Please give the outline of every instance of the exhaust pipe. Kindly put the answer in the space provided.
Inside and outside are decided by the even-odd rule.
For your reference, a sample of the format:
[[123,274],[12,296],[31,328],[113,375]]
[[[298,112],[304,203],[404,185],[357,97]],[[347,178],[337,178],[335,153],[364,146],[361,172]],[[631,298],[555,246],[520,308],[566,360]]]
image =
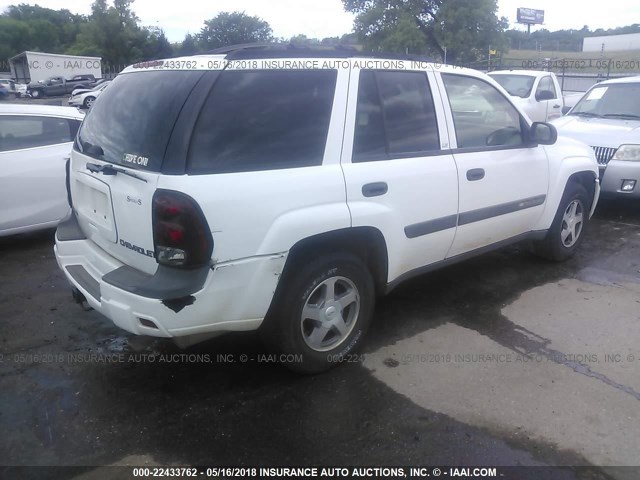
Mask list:
[[85,311],[90,311],[94,309],[88,304],[88,303],[85,296],[84,295],[80,290],[73,286],[72,291],[72,296],[74,301],[81,306],[81,308]]

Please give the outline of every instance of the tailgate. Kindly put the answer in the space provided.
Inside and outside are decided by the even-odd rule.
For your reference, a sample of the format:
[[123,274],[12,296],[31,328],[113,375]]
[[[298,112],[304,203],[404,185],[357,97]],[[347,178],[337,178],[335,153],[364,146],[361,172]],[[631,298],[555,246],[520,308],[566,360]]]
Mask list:
[[[151,203],[158,181],[158,175],[154,173],[129,169],[138,179],[121,172],[114,174],[108,174],[89,170],[95,170],[95,165],[102,166],[108,164],[74,151],[72,155],[70,184],[74,208],[81,228],[87,237],[111,255],[126,264],[150,274],[155,272],[157,265],[154,255]],[[118,166],[118,169],[127,170],[127,168]]]

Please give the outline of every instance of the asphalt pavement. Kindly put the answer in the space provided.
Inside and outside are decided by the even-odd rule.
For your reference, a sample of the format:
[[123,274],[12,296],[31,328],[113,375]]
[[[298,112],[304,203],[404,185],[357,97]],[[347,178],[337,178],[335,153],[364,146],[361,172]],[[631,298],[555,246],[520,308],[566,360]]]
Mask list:
[[225,335],[182,351],[168,341],[135,337],[124,333],[95,311],[85,312],[72,302],[69,287],[53,256],[53,231],[0,239],[0,465],[84,465],[87,479],[98,465],[415,465],[561,466],[552,477],[534,471],[519,478],[638,479],[638,469],[612,467],[639,465],[640,420],[640,202],[602,200],[582,248],[573,259],[557,265],[532,256],[527,245],[513,246],[412,280],[379,301],[372,328],[362,351],[334,370],[317,376],[299,376],[288,371],[262,347],[255,333]]

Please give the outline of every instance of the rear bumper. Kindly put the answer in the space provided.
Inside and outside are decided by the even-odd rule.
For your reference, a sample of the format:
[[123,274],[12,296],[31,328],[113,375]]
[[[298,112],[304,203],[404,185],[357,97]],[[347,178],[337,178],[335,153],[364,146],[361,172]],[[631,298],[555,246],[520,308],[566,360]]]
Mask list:
[[259,327],[269,307],[286,259],[286,254],[263,256],[222,263],[196,271],[160,270],[154,275],[148,275],[126,266],[84,237],[73,215],[62,221],[56,233],[55,255],[58,264],[71,284],[85,296],[88,304],[123,329],[135,334],[162,337],[174,337],[217,332],[254,330]]
[[[626,196],[640,198],[640,162],[622,161],[611,160],[602,173],[601,184],[602,194],[608,196]],[[625,180],[635,180],[636,183],[634,189],[630,191],[622,191],[622,185]]]

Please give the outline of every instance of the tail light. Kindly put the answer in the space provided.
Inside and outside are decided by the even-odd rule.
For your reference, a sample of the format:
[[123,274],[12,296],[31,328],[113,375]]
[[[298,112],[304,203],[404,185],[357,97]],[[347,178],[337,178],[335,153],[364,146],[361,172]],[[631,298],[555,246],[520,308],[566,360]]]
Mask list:
[[179,192],[159,189],[154,194],[152,204],[152,213],[155,256],[159,264],[175,267],[186,268],[200,267],[209,263],[213,248],[213,240],[206,220],[198,204],[189,196]]

